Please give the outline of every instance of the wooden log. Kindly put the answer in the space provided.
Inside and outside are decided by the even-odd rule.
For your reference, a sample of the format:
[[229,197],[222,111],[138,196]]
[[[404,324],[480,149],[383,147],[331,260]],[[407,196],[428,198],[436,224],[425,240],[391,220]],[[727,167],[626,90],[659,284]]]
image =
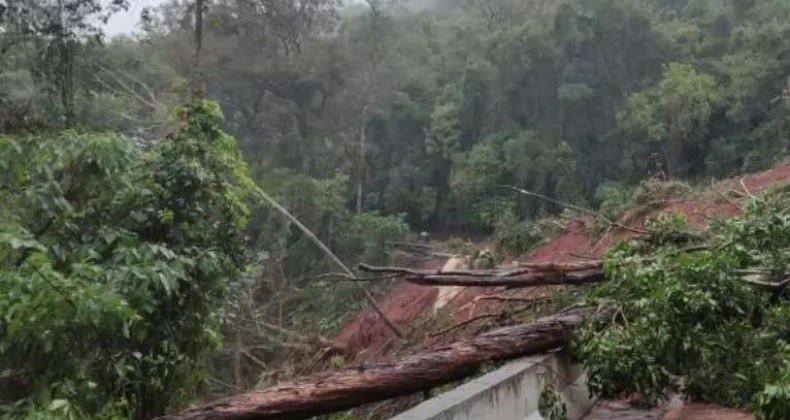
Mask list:
[[[417,284],[429,286],[476,286],[480,287],[503,286],[512,288],[541,286],[548,285],[580,285],[606,281],[603,269],[598,266],[588,263],[564,266],[555,264],[542,266],[535,266],[503,271],[474,270],[464,271],[427,271],[415,270],[392,267],[372,267],[364,265],[359,265],[362,271],[378,273],[403,274],[405,280]],[[349,278],[354,281],[369,281],[369,279],[355,278]]]
[[581,324],[590,312],[589,308],[577,308],[558,315],[541,318],[533,324],[505,327],[485,333],[473,338],[414,355],[390,364],[373,365],[340,371],[324,377],[237,395],[160,419],[168,420],[301,419],[331,413],[390,398],[408,395],[462,379],[475,373],[484,363],[507,360],[517,357],[545,352],[565,346],[573,330]]
[[529,273],[542,272],[554,272],[563,273],[601,269],[603,268],[603,264],[601,260],[596,260],[592,261],[587,261],[564,263],[517,263],[517,267],[513,268],[496,270],[447,270],[443,268],[438,270],[422,270],[399,267],[380,267],[372,266],[362,263],[358,265],[359,270],[372,273],[408,275],[420,276],[427,275],[453,275],[475,277],[511,277]]
[[405,276],[405,280],[416,284],[428,286],[470,286],[481,287],[504,286],[511,288],[520,288],[550,285],[580,285],[605,281],[605,276],[602,270],[589,270],[567,273],[545,273],[537,272],[517,276],[505,277],[494,276],[490,277],[475,277],[440,275],[414,276]]

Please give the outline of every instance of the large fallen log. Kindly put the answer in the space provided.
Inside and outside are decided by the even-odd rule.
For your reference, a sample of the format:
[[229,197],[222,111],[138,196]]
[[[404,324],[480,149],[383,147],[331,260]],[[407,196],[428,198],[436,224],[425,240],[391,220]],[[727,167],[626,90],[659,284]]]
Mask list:
[[405,276],[405,280],[415,284],[430,286],[476,286],[481,287],[504,286],[512,288],[519,288],[552,285],[580,285],[605,281],[605,276],[602,270],[590,270],[570,273],[530,273],[518,276],[508,277],[474,277],[441,275],[419,276]]
[[592,311],[588,308],[578,308],[558,315],[541,318],[533,324],[507,327],[488,332],[468,340],[460,341],[444,347],[417,354],[391,364],[374,365],[340,371],[318,379],[300,381],[294,384],[240,394],[174,415],[163,417],[162,420],[299,419],[335,412],[361,405],[395,397],[407,395],[459,380],[475,373],[483,363],[506,360],[521,356],[536,354],[559,348],[567,344],[570,334]]
[[414,276],[447,275],[477,277],[511,277],[525,274],[538,272],[543,273],[566,273],[578,271],[597,270],[604,268],[602,260],[593,260],[591,261],[565,263],[518,263],[518,267],[509,269],[491,270],[446,270],[442,269],[432,270],[424,270],[399,267],[378,267],[360,263],[357,267],[362,271],[373,273],[409,275]]
[[[405,280],[416,284],[430,286],[504,286],[513,288],[542,286],[547,285],[578,285],[601,282],[605,281],[605,276],[600,264],[596,265],[588,263],[562,266],[556,264],[539,267],[535,265],[504,271],[475,270],[465,271],[443,271],[414,270],[395,267],[376,267],[360,264],[360,270],[374,273],[403,274]],[[373,279],[355,278],[348,278],[354,281],[370,281]]]

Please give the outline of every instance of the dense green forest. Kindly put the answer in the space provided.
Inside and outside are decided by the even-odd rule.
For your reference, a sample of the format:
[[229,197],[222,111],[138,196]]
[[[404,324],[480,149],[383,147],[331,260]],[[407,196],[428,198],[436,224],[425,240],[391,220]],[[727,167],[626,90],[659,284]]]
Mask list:
[[0,258],[3,262],[0,303],[0,413],[13,418],[148,417],[179,408],[206,389],[207,380],[253,387],[260,366],[241,367],[227,344],[242,336],[257,349],[253,359],[267,360],[280,346],[261,323],[268,319],[295,330],[332,333],[346,314],[363,305],[361,287],[314,276],[337,270],[305,232],[266,203],[273,196],[344,261],[384,262],[384,244],[424,230],[437,236],[493,235],[509,243],[534,236],[534,220],[561,213],[563,207],[501,187],[512,186],[588,208],[596,208],[607,198],[632,188],[648,177],[649,157],[659,155],[668,178],[695,182],[766,168],[787,157],[790,133],[790,0],[369,0],[344,4],[339,0],[173,0],[142,13],[139,34],[110,38],[102,34],[107,17],[129,5],[125,0],[0,0]]

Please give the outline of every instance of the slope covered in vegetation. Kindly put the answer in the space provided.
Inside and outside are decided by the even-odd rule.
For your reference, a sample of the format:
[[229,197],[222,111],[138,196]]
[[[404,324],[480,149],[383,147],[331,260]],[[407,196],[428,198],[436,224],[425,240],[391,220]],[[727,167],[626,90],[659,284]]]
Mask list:
[[[318,413],[431,388],[458,379],[459,368],[466,377],[490,362],[565,345],[588,370],[590,388],[600,397],[625,397],[641,406],[655,404],[676,393],[690,399],[755,410],[762,418],[781,419],[788,413],[783,371],[776,368],[787,357],[782,353],[789,337],[783,333],[785,298],[788,219],[787,167],[781,166],[770,171],[738,180],[745,192],[729,191],[740,198],[721,198],[719,203],[665,196],[660,204],[652,199],[650,209],[637,218],[627,208],[621,221],[645,227],[634,237],[613,243],[602,263],[591,256],[572,252],[595,249],[595,241],[576,241],[568,248],[557,247],[583,231],[569,230],[534,252],[533,259],[495,274],[446,265],[446,270],[405,270],[404,283],[416,285],[412,295],[434,287],[421,285],[420,276],[457,283],[463,275],[469,279],[504,278],[527,270],[553,284],[573,283],[566,287],[518,285],[495,288],[466,287],[470,299],[457,298],[441,307],[428,304],[407,331],[408,340],[359,340],[374,352],[356,348],[347,355],[365,363],[350,369],[282,385],[185,412],[180,418],[196,418],[211,413],[236,415],[309,412]],[[382,418],[421,400],[413,396],[356,411],[360,417]],[[570,307],[595,308],[589,322],[580,328],[571,341],[543,336],[554,328],[573,328],[580,320]],[[396,286],[386,307],[391,308],[393,316],[413,299],[404,287]],[[588,277],[596,285],[578,288],[589,282],[568,281],[597,269],[606,276]],[[358,333],[367,337],[371,325],[354,322],[349,325],[359,328]],[[290,395],[297,390],[301,398],[288,403],[278,394]],[[517,331],[541,331],[521,342]],[[552,270],[566,270],[567,278],[550,279]],[[449,369],[432,372],[436,363]],[[382,272],[399,272],[398,268],[381,268]],[[496,337],[502,341],[494,345],[486,341]],[[570,224],[578,227],[583,220],[575,219]],[[420,365],[425,371],[408,373]],[[560,312],[556,318],[539,316]],[[712,191],[697,191],[703,198]],[[426,348],[435,349],[405,357]],[[714,184],[713,189],[732,183]]]
[[[509,302],[483,298],[499,290],[435,290],[400,282],[389,296],[387,281],[363,282],[347,265],[393,263],[392,248],[426,230],[431,238],[491,236],[493,259],[524,256],[551,233],[559,237],[533,255],[534,262],[602,256],[615,242],[663,225],[643,223],[658,211],[686,213],[688,225],[700,226],[711,216],[735,216],[745,196],[759,193],[762,178],[784,177],[788,167],[741,179],[737,175],[766,169],[786,158],[790,127],[790,7],[786,0],[368,0],[346,4],[338,0],[168,0],[143,14],[137,34],[109,39],[103,36],[105,19],[130,4],[125,0],[0,0],[0,273],[0,409],[5,416],[146,417],[176,410],[196,399],[230,394],[347,363],[346,358],[372,359],[462,336],[451,324],[486,315],[465,326],[481,330],[484,322],[512,320]],[[578,295],[553,294],[537,312],[552,310]],[[504,298],[548,297],[553,288],[541,288],[528,297],[513,289]],[[685,185],[736,176],[705,191]],[[433,316],[423,316],[439,295],[450,302]],[[601,217],[566,211],[593,208]]]

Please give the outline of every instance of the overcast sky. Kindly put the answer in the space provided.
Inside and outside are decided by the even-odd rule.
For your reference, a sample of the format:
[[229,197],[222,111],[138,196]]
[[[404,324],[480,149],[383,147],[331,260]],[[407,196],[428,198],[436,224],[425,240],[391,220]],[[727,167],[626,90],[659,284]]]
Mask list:
[[113,15],[109,21],[105,31],[107,35],[112,36],[122,34],[128,34],[136,30],[139,23],[141,11],[146,7],[157,6],[163,4],[166,0],[130,0],[130,7],[128,11],[118,13]]
[[[169,0],[129,0],[130,4],[129,10],[114,14],[108,22],[105,32],[109,37],[122,34],[129,34],[137,30],[139,24],[141,11],[146,7],[153,7],[158,6]],[[343,4],[356,3],[360,2],[363,0],[345,0]]]

